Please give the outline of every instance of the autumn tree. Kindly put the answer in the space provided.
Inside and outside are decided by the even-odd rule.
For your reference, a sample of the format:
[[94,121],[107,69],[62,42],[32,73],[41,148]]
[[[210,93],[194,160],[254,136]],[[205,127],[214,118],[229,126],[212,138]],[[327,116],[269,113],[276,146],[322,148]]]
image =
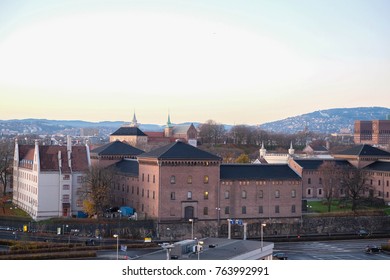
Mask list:
[[246,154],[242,154],[234,161],[237,163],[250,163],[250,159],[248,155]]
[[7,186],[12,175],[12,166],[13,160],[14,146],[11,140],[6,140],[8,141],[2,142],[0,144],[0,183],[3,187],[3,195],[6,195]]
[[369,184],[367,183],[370,178],[368,174],[364,171],[360,169],[354,168],[345,168],[342,177],[341,183],[341,187],[346,195],[352,202],[351,210],[354,211],[356,210],[360,199],[363,197],[364,193],[370,191],[371,188]]
[[340,183],[343,177],[343,169],[339,167],[335,161],[325,161],[321,165],[318,171],[321,175],[323,191],[326,202],[328,208],[328,212],[332,211],[331,210],[331,205],[333,200],[339,192],[340,187]]
[[83,206],[84,204],[84,209],[89,215],[96,214],[99,216],[103,214],[106,208],[111,204],[112,200],[112,185],[114,182],[114,178],[115,174],[114,169],[110,167],[93,166],[87,171],[84,183],[84,199]]

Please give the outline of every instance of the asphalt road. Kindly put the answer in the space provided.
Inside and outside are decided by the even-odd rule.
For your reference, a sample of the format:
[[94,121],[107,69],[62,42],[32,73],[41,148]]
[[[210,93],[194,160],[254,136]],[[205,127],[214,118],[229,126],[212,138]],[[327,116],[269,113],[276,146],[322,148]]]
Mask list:
[[382,252],[376,253],[366,253],[365,249],[367,245],[372,246],[379,246],[383,244],[389,243],[390,239],[356,239],[352,240],[322,241],[298,242],[287,242],[275,243],[274,248],[274,252],[283,252],[288,256],[288,260],[390,260],[390,255]]

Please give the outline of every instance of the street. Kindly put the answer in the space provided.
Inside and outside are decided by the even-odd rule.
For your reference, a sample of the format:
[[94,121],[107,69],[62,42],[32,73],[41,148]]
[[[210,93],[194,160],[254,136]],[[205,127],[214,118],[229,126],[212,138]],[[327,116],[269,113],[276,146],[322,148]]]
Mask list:
[[366,253],[365,250],[366,246],[379,246],[388,243],[390,239],[354,239],[352,240],[322,241],[302,242],[285,242],[275,243],[274,252],[283,252],[288,255],[288,260],[390,260],[390,255],[383,252],[373,253]]

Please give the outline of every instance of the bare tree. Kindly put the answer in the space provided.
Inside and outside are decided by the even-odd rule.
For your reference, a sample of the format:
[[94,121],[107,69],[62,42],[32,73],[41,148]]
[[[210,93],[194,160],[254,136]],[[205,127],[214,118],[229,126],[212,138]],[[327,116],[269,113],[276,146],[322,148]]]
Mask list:
[[7,140],[7,141],[0,143],[0,182],[3,187],[3,195],[6,195],[7,186],[12,175],[12,166],[13,160],[14,146],[11,140]]
[[337,164],[333,161],[325,161],[320,167],[318,171],[321,175],[323,189],[324,195],[328,208],[328,212],[332,211],[331,210],[331,205],[333,200],[337,195],[339,193],[340,183],[343,177],[343,169],[337,166]]
[[108,167],[92,166],[88,171],[84,183],[84,200],[85,210],[90,214],[97,214],[98,216],[102,215],[107,207],[111,204],[112,200],[112,185],[114,181],[115,172],[112,167]]
[[350,198],[352,203],[351,210],[354,211],[357,209],[358,203],[363,196],[365,192],[370,191],[371,187],[367,182],[370,178],[368,174],[364,171],[360,169],[355,168],[351,168],[353,167],[344,169],[341,183],[341,187],[344,191],[348,198]]
[[226,133],[226,131],[223,125],[217,123],[213,120],[208,120],[207,122],[201,125],[200,124],[199,130],[200,128],[199,136],[201,139],[202,143],[212,143],[214,144],[223,143]]

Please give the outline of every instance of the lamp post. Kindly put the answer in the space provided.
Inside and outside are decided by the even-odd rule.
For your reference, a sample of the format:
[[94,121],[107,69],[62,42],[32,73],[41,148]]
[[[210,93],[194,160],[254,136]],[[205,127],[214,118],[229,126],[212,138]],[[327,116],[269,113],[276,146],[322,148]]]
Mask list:
[[117,239],[117,261],[119,258],[119,235],[118,234],[114,234],[113,237]]
[[219,237],[219,233],[220,221],[220,214],[221,208],[219,207],[214,208],[217,210],[217,237]]
[[193,219],[189,219],[189,222],[191,222],[191,238],[193,241],[194,237],[194,220]]
[[266,225],[265,223],[261,223],[261,251],[263,251],[263,227],[267,226]]
[[205,243],[202,241],[198,241],[197,248],[198,260],[200,260],[200,251],[202,250],[203,246],[201,246]]

